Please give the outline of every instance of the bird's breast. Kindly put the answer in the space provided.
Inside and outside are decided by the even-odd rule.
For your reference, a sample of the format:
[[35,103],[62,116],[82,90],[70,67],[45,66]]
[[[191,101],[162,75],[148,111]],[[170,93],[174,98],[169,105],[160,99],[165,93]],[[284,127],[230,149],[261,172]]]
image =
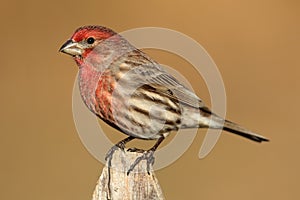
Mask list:
[[114,77],[113,77],[106,73],[102,74],[98,81],[95,92],[95,109],[97,113],[98,114],[103,118],[111,122],[113,122],[114,121],[113,114],[112,102],[115,85],[116,83]]
[[99,72],[93,70],[86,67],[87,68],[82,68],[79,72],[79,87],[81,96],[83,101],[89,109],[90,110],[94,113],[102,118],[107,117],[107,113],[108,113],[111,107],[111,98],[112,84],[110,79],[109,76],[104,73]]

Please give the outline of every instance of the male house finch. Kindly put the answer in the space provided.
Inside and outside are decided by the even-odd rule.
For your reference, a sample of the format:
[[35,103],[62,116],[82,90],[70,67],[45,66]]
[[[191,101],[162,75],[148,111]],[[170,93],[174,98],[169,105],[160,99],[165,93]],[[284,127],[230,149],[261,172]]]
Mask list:
[[211,112],[204,104],[201,99],[164,70],[159,64],[142,51],[136,48],[120,35],[108,28],[100,26],[84,26],[77,29],[70,39],[63,44],[59,51],[71,55],[79,67],[79,85],[81,97],[88,108],[101,119],[108,124],[129,136],[117,144],[118,147],[124,148],[126,143],[135,138],[150,140],[157,140],[156,144],[143,155],[134,165],[142,159],[153,161],[152,157],[154,152],[170,131],[177,130],[181,128],[205,128],[222,129],[257,142],[269,141],[264,137],[243,128],[235,123],[226,120]]

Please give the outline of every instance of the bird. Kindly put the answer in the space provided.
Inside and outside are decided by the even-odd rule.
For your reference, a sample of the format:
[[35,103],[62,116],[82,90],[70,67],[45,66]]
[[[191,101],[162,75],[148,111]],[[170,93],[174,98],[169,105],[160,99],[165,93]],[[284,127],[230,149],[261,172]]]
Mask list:
[[[235,123],[223,118],[212,112],[198,96],[165,70],[161,64],[160,64],[140,49],[135,47],[121,35],[109,28],[103,26],[93,25],[79,27],[72,35],[62,46],[58,51],[72,56],[78,66],[79,72],[78,79],[80,94],[83,101],[90,111],[106,123],[112,127],[127,135],[127,137],[116,144],[109,152],[106,158],[110,157],[117,148],[125,149],[125,144],[134,139],[157,140],[153,147],[147,150],[141,150],[143,153],[132,165],[129,172],[143,159],[147,160],[147,165],[154,164],[153,154],[165,138],[173,131],[190,128],[203,128],[220,129],[243,137],[256,142],[266,142],[270,140],[265,137],[253,132]],[[132,151],[140,151],[139,149],[133,148]]]

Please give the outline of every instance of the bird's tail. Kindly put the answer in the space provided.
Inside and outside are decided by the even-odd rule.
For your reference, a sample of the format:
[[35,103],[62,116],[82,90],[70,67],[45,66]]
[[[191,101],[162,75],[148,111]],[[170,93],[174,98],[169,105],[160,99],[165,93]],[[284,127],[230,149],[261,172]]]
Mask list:
[[257,142],[265,142],[270,140],[266,138],[253,132],[246,129],[237,124],[227,120],[224,121],[223,130],[228,131],[230,132],[244,137]]
[[248,130],[237,124],[228,120],[225,120],[217,115],[213,113],[209,113],[211,114],[211,122],[209,126],[211,128],[222,129],[229,132],[236,134],[254,141],[259,142],[266,142],[270,140],[264,137],[249,130]]

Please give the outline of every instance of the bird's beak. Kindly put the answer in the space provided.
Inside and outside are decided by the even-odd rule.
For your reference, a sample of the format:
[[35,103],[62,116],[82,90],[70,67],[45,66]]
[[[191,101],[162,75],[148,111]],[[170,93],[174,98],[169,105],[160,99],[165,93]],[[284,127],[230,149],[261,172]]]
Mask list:
[[78,56],[82,55],[82,54],[84,51],[83,46],[78,43],[73,41],[73,40],[69,40],[67,41],[63,44],[59,50],[59,52],[62,52],[72,56]]

